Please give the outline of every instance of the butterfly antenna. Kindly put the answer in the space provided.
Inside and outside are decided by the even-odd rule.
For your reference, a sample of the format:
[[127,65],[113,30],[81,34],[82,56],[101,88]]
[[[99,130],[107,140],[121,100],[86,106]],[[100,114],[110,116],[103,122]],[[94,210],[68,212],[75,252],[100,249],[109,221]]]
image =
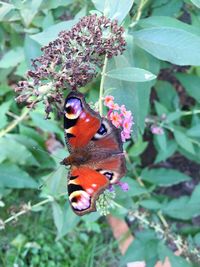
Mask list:
[[38,190],[40,190],[45,186],[46,186],[49,180],[50,178],[51,180],[51,178],[58,170],[61,166],[60,165],[55,169],[53,170],[51,174],[49,174],[49,177],[42,183],[38,186]]
[[34,149],[41,152],[46,153],[49,155],[51,155],[51,156],[60,160],[63,160],[61,158],[49,153],[49,152],[41,149],[35,146],[33,146],[33,150]]

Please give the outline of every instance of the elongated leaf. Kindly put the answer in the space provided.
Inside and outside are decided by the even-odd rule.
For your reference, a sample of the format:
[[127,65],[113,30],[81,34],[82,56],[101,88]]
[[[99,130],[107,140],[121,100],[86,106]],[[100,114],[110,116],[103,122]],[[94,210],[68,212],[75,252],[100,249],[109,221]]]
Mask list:
[[143,82],[150,81],[156,78],[156,76],[150,72],[143,69],[131,67],[127,67],[125,68],[120,68],[109,71],[106,74],[106,76],[116,79],[121,80],[132,82]]
[[21,144],[12,138],[12,136],[11,134],[9,139],[9,137],[5,137],[0,139],[0,148],[1,146],[0,153],[0,162],[2,162],[7,159],[13,163],[17,163],[23,165],[31,165],[36,166],[40,165],[38,163],[29,150],[22,144]]
[[177,199],[175,199],[169,202],[167,205],[163,206],[163,213],[164,213],[173,218],[185,220],[187,220],[191,219],[196,216],[200,215],[200,184],[198,184],[192,194],[191,198],[187,196],[184,196]]
[[150,17],[143,19],[142,18],[139,22],[139,25],[144,28],[164,27],[176,28],[184,30],[189,32],[192,33],[200,35],[200,29],[198,28],[183,22],[177,19],[171,17],[165,16],[150,16]]
[[67,21],[61,22],[47,28],[42,32],[34,35],[31,35],[30,38],[31,38],[41,45],[43,46],[48,44],[50,42],[57,38],[60,31],[72,29],[70,28],[78,21],[76,20],[71,20]]
[[0,1],[0,21],[4,21],[4,18],[7,17],[5,16],[9,14],[9,12],[15,9],[14,5],[7,3],[6,3],[2,1]]
[[140,205],[145,208],[151,210],[160,210],[162,206],[158,201],[153,199],[148,199],[150,200],[144,200],[140,201]]
[[122,199],[124,197],[126,198],[128,196],[133,197],[143,195],[148,193],[148,192],[145,188],[141,186],[134,180],[130,178],[126,178],[122,181],[125,182],[127,182],[129,186],[129,190],[122,196],[121,195]]
[[29,174],[19,168],[18,166],[6,163],[0,165],[0,187],[17,188],[37,188],[38,185],[37,184],[29,175]]
[[45,186],[45,189],[44,189],[47,194],[55,195],[55,196],[62,193],[66,193],[67,196],[67,170],[63,166],[59,166],[56,170],[52,172],[48,175],[43,178]]
[[96,9],[102,12],[105,16],[111,18],[113,21],[113,19],[117,19],[118,23],[120,24],[126,16],[130,10],[134,2],[134,0],[125,0],[121,1],[111,0],[92,0],[93,4],[95,5]]
[[186,90],[188,94],[200,103],[200,92],[199,87],[200,81],[200,77],[194,75],[178,73],[176,76],[180,81]]
[[158,186],[163,186],[165,187],[177,184],[181,182],[188,181],[192,178],[187,175],[178,171],[171,169],[160,168],[158,169],[144,169],[141,174],[141,179],[150,183],[154,184]]
[[[159,242],[154,233],[151,231],[144,230],[142,233],[138,233],[134,239],[135,240],[131,243],[126,252],[121,258],[119,267],[123,267],[126,266],[128,262],[129,263],[136,261],[143,261],[148,262],[148,265],[153,259],[153,263],[155,263],[155,259],[157,255],[157,247],[159,243]],[[153,264],[149,266],[154,266],[154,264]]]
[[156,27],[154,28],[146,29],[134,32],[134,37],[136,44],[159,59],[168,61],[175,64],[180,65],[200,65],[200,37],[196,35],[181,29],[166,27]]
[[56,0],[47,0],[49,1],[44,1],[43,5],[42,6],[43,9],[56,9],[58,7],[65,7],[70,4],[73,3],[73,0],[60,0],[54,1]]
[[43,115],[39,113],[33,112],[31,112],[30,115],[35,125],[36,126],[40,128],[44,131],[52,132],[54,133],[63,134],[62,130],[58,127],[58,125],[55,121],[49,120],[45,120]]
[[62,228],[63,222],[63,211],[59,204],[58,204],[55,200],[52,204],[53,215],[54,223],[57,229],[57,232],[60,233]]
[[24,21],[24,25],[25,24],[27,28],[32,21],[35,16],[38,12],[41,4],[42,4],[43,0],[28,0],[30,1],[26,1],[22,4],[24,5],[21,5],[19,10]]
[[66,234],[73,230],[79,222],[80,220],[80,216],[78,216],[72,211],[71,207],[67,204],[65,204],[63,210],[63,218],[62,227],[60,231],[60,232],[57,233],[57,239],[61,238],[62,237]]
[[6,126],[7,122],[7,118],[6,113],[9,109],[11,104],[11,101],[9,101],[2,103],[0,106],[0,112],[1,116],[0,125],[0,129],[4,128]]
[[[162,261],[164,261],[165,258],[168,257],[170,264],[169,266],[167,264],[166,267],[172,267],[192,267],[193,265],[191,264],[183,258],[179,256],[177,256],[162,242],[159,243],[157,252],[158,250],[159,259]],[[162,265],[163,267],[166,265]]]
[[4,55],[1,59],[0,62],[0,68],[8,68],[17,66],[18,64],[24,60],[24,55],[23,48],[21,47],[17,47],[14,49],[9,51],[5,54]]
[[187,130],[187,135],[193,137],[200,137],[200,125],[198,125],[200,124],[196,125],[191,128]]
[[192,154],[196,154],[195,153],[194,147],[190,139],[182,132],[176,129],[174,131],[174,136],[178,145],[185,150]]
[[200,8],[200,0],[191,0],[192,3],[199,8]]

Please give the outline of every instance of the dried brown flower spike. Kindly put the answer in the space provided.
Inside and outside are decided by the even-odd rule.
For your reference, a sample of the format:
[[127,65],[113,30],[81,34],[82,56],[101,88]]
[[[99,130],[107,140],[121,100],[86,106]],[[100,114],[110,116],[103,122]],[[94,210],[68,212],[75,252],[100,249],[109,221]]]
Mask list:
[[117,21],[113,21],[103,16],[99,17],[96,14],[84,17],[69,31],[62,31],[57,39],[46,46],[42,47],[43,55],[33,61],[33,70],[28,71],[27,77],[27,81],[20,82],[16,88],[16,92],[20,93],[16,100],[20,102],[25,102],[30,105],[36,100],[33,98],[39,98],[39,101],[43,100],[45,105],[45,111],[47,114],[47,118],[52,109],[52,105],[59,107],[63,97],[63,89],[68,89],[75,90],[89,83],[97,74],[103,64],[104,57],[112,58],[114,56],[121,54],[125,48],[125,41],[123,37],[123,28],[117,25]]

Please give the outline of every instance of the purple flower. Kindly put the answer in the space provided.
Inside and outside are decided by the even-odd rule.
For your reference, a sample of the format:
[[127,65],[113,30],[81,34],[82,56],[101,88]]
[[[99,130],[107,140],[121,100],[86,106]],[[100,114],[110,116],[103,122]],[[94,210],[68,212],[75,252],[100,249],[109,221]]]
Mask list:
[[156,135],[163,135],[164,133],[164,132],[163,128],[157,125],[153,124],[151,127],[151,132]]
[[125,192],[129,190],[129,186],[128,183],[119,181],[120,182],[115,183],[120,186],[121,189]]

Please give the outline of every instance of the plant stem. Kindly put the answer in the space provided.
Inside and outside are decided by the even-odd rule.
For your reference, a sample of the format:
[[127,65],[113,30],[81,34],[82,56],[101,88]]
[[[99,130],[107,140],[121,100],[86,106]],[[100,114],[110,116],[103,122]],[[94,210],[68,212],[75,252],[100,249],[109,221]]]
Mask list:
[[130,27],[134,27],[140,19],[142,14],[142,11],[144,7],[148,1],[149,0],[140,0],[139,6],[138,7],[137,12],[134,17],[133,19],[134,19],[133,23],[131,23]]
[[13,121],[4,129],[0,131],[0,138],[2,137],[13,129],[27,116],[30,111],[30,109],[26,109],[26,111],[25,112],[20,115],[22,116],[20,116]]
[[104,87],[105,77],[106,69],[108,61],[107,55],[106,57],[105,55],[104,63],[101,75],[100,89],[99,94],[99,112],[101,117],[103,114],[103,97]]
[[200,114],[200,110],[194,110],[190,111],[186,111],[182,112],[182,116],[186,116],[196,114]]
[[51,202],[55,199],[53,197],[49,196],[48,198],[31,206],[29,203],[26,208],[23,210],[13,215],[4,221],[3,220],[4,225],[8,223],[22,215],[25,214],[30,211],[33,210],[33,209],[46,204],[47,203]]

